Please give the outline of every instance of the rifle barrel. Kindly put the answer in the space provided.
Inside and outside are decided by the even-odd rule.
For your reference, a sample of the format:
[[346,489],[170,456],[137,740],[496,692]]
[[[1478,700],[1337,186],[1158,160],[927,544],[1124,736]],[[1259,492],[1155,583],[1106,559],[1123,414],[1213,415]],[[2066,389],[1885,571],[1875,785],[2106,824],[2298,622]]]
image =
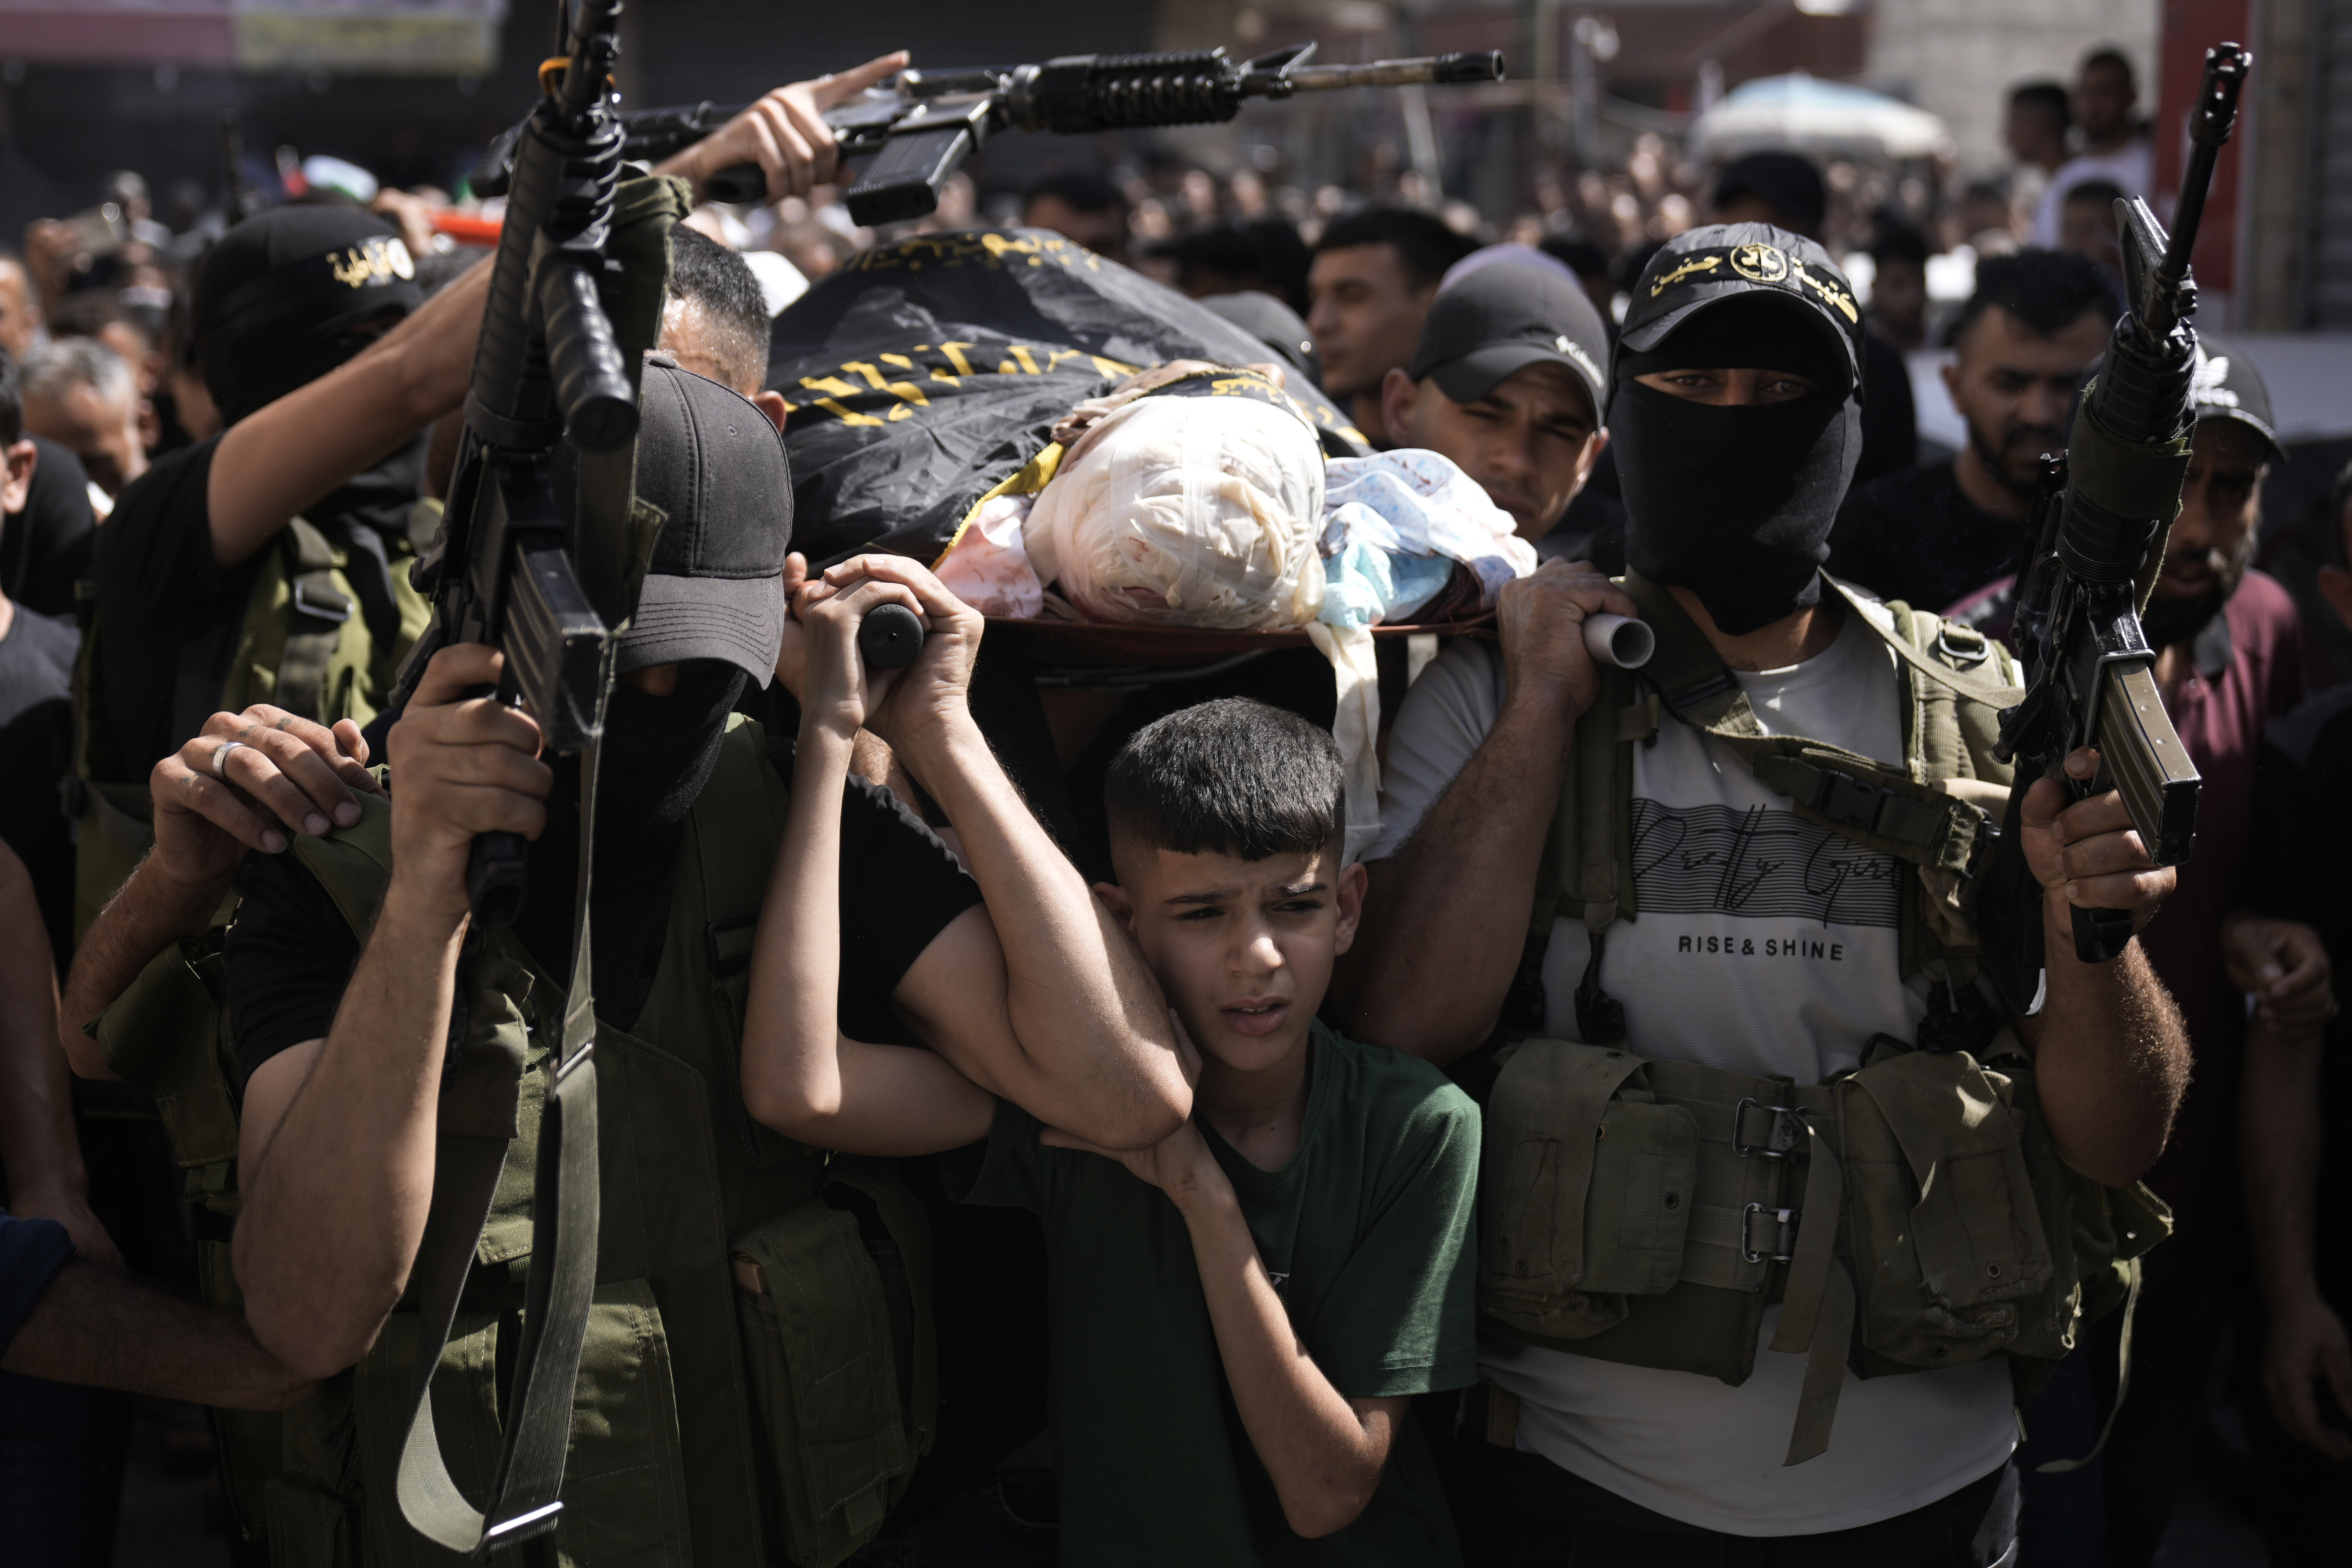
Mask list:
[[1284,78],[1297,91],[1321,90],[1366,86],[1391,86],[1493,81],[1504,79],[1504,58],[1498,50],[1378,61],[1358,66],[1332,65],[1296,67]]
[[2187,275],[2218,156],[2233,131],[2238,101],[2252,56],[2236,44],[2225,42],[2208,49],[2199,102],[2189,117],[2191,144],[2167,248],[2157,270],[2163,291],[2172,293]]

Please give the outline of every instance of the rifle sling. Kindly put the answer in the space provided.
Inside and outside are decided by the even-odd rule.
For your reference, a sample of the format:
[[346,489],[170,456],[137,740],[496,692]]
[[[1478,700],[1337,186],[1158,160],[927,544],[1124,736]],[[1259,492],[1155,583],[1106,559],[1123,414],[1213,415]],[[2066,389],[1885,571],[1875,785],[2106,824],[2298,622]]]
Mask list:
[[[599,742],[583,757],[573,961],[559,1047],[544,1065],[550,1081],[541,1114],[533,1194],[533,1241],[513,1384],[504,1402],[504,1448],[488,1510],[477,1512],[450,1477],[435,1431],[429,1394],[504,1164],[507,1140],[445,1129],[436,1144],[436,1180],[417,1259],[420,1320],[409,1426],[403,1446],[396,1490],[403,1513],[413,1527],[440,1545],[478,1559],[555,1528],[562,1505],[558,1496],[569,1446],[573,1391],[595,1282],[600,1205],[590,904]],[[612,675],[609,649],[598,703],[600,721]],[[478,1080],[502,1080],[511,1107],[516,1070]]]
[[[1879,761],[1800,736],[1767,736],[1742,690],[1705,637],[1667,591],[1631,571],[1624,584],[1655,635],[1656,650],[1642,672],[1675,718],[1738,752],[1764,785],[1789,799],[1798,815],[1870,847],[1912,863],[1956,869],[1969,865],[1988,820],[1979,808]],[[2011,688],[1971,679],[1927,658],[1904,638],[1887,634],[1841,585],[1824,574],[1825,581],[1885,643],[1919,671],[1959,694],[2003,706],[2019,696]]]

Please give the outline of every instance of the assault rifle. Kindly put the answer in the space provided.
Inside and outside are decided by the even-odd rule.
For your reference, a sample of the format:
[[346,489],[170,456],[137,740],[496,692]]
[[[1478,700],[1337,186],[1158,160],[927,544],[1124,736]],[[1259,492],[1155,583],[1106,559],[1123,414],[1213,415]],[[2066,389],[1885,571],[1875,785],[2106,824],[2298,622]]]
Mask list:
[[[525,708],[540,724],[546,752],[583,754],[572,970],[560,1047],[549,1055],[540,1118],[531,1255],[511,1385],[501,1404],[503,1450],[486,1510],[478,1511],[449,1478],[434,1430],[430,1388],[510,1143],[522,1058],[456,1040],[443,1079],[435,1190],[414,1272],[420,1306],[415,1384],[397,1491],[403,1513],[417,1531],[449,1550],[481,1556],[554,1529],[571,1426],[572,1394],[594,1282],[598,1222],[596,1095],[588,917],[598,749],[613,676],[614,626],[629,613],[631,564],[646,558],[628,531],[627,467],[638,425],[638,361],[620,345],[602,292],[622,265],[607,257],[625,141],[610,89],[622,0],[574,0],[565,55],[541,68],[542,100],[514,138],[509,195],[465,409],[465,426],[439,538],[411,577],[435,602],[435,620],[403,669],[393,704],[405,704],[433,652],[452,643],[488,643],[505,654],[498,696]],[[488,834],[476,840],[467,879],[478,928],[509,921],[524,894],[524,842],[515,834]],[[550,479],[555,445],[565,434],[583,455],[577,520],[562,515]],[[587,482],[600,458],[618,467],[619,485]]]
[[[996,132],[1016,130],[1079,134],[1231,121],[1250,98],[1286,99],[1297,93],[1353,87],[1495,81],[1504,77],[1503,56],[1494,50],[1383,61],[1360,66],[1313,66],[1311,41],[1236,63],[1223,47],[1171,53],[1069,56],[1034,65],[930,71],[911,69],[824,113],[845,159],[871,159],[845,197],[851,217],[865,226],[921,216],[936,208],[940,190],[960,164]],[[657,161],[715,132],[747,106],[702,104],[625,113],[629,157]],[[722,170],[706,184],[706,195],[721,202],[763,201],[766,176],[753,164]]]
[[[2189,266],[2219,151],[2231,134],[2251,55],[2231,42],[2209,48],[2200,99],[2190,121],[2191,147],[2169,237],[2141,198],[2116,202],[2128,298],[2097,375],[2084,394],[2064,458],[2047,458],[2011,635],[2028,677],[2024,700],[2003,712],[1997,756],[2018,763],[2017,781],[1979,906],[1987,968],[2014,1011],[2036,1012],[2044,995],[2039,890],[2024,863],[2019,838],[2022,796],[2036,778],[2056,777],[2076,800],[2116,788],[2155,865],[2180,865],[2192,854],[2200,778],[2164,709],[2137,611],[2157,574],[2189,463],[2196,297]],[[2133,936],[2127,911],[2072,909],[2075,953],[2087,963],[2117,957]],[[2064,757],[2085,744],[2098,749],[2099,777],[2082,784],[2063,775]]]

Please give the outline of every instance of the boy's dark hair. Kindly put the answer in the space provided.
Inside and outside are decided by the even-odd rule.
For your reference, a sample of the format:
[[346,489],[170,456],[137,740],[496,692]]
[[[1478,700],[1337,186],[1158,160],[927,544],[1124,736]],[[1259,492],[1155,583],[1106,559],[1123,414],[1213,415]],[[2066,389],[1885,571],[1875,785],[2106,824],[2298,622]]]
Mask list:
[[2072,125],[2071,98],[2064,86],[2059,82],[2043,80],[2026,83],[2015,89],[2009,98],[2012,106],[2037,110],[2053,118],[2062,132]]
[[1326,227],[1315,249],[1316,253],[1385,243],[1395,249],[1409,286],[1416,291],[1434,287],[1452,266],[1478,247],[1475,240],[1455,232],[1433,215],[1412,208],[1374,205],[1341,216]]
[[2094,262],[2081,256],[2047,249],[2031,248],[1979,262],[1975,289],[1952,331],[1956,342],[1986,310],[1997,305],[2033,334],[2051,338],[2095,310],[2111,321],[2119,309],[2107,278]]
[[1111,837],[1180,854],[1222,853],[1250,861],[1321,850],[1339,839],[1344,828],[1342,770],[1338,748],[1327,731],[1293,713],[1252,700],[1234,698],[1212,701],[1163,717],[1136,733],[1111,762],[1104,791]]
[[730,384],[741,374],[753,385],[764,382],[771,336],[771,318],[757,277],[740,255],[681,223],[671,230],[672,269],[668,286],[673,296],[693,300],[701,310],[719,361],[730,369]]
[[0,446],[13,445],[23,438],[23,407],[19,373],[13,356],[5,349],[0,349]]

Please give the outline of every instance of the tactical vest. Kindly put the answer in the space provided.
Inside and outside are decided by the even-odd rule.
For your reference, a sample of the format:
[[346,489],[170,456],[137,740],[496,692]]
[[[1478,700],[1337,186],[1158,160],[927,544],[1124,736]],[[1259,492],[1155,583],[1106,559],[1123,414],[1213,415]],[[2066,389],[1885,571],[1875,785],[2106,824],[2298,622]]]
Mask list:
[[[2170,1232],[2169,1213],[2143,1185],[2111,1190],[2068,1168],[2040,1112],[2031,1056],[1976,992],[1975,871],[1991,842],[2012,771],[1991,755],[2000,710],[2022,696],[2013,658],[1970,629],[1893,604],[1891,631],[1830,584],[1901,658],[1906,762],[1895,766],[1798,736],[1765,736],[1738,684],[1670,594],[1632,574],[1623,582],[1657,636],[1657,654],[1639,673],[1604,668],[1599,698],[1580,721],[1538,882],[1527,955],[1505,1010],[1507,1032],[1540,1033],[1543,948],[1559,916],[1581,917],[1593,951],[1574,1002],[1583,1044],[1528,1037],[1499,1047],[1484,1123],[1478,1295],[1483,1325],[1507,1338],[1609,1361],[1710,1375],[1737,1386],[1751,1373],[1767,1304],[1783,1304],[1771,1350],[1810,1356],[1786,1464],[1825,1450],[1845,1368],[1864,1377],[1952,1367],[2002,1354],[2027,1392],[2095,1318],[2137,1295],[2139,1256]],[[1607,930],[1638,916],[1631,856],[1633,751],[1668,719],[1695,727],[1736,753],[1801,816],[1916,868],[1900,913],[1904,974],[1928,978],[1931,1007],[1916,1043],[1874,1035],[1856,1068],[1817,1086],[1644,1056],[1599,979]]]
[[[340,546],[299,516],[264,548],[221,691],[193,694],[175,707],[173,733],[192,738],[215,710],[238,711],[259,701],[329,725],[344,717],[367,724],[392,689],[397,668],[430,620],[431,607],[408,583],[409,550],[394,543],[383,558],[362,545]],[[94,619],[86,629],[74,678],[76,772],[64,784],[65,813],[77,822],[75,932],[82,934],[152,842],[147,773],[152,761],[118,758],[103,698],[104,626]]]
[[[837,1563],[875,1533],[931,1442],[937,1381],[927,1225],[890,1163],[828,1156],[761,1127],[741,1103],[738,1057],[754,931],[788,798],[759,725],[737,718],[684,830],[662,958],[642,1014],[627,1032],[599,1021],[595,1037],[601,1191],[596,1288],[577,1383],[556,1550],[563,1563]],[[410,1529],[394,1501],[419,1322],[414,1285],[365,1358],[283,1417],[231,1418],[224,1448],[241,1523],[267,1534],[280,1568],[464,1562]],[[500,1344],[512,1355],[530,1247],[542,1063],[561,1033],[563,996],[508,931],[469,938],[460,966],[452,1038],[524,1059],[505,1162],[451,1337],[435,1373],[431,1406],[442,1452],[459,1488],[477,1500],[488,1491],[499,1454]],[[152,1087],[194,1197],[215,1215],[236,1212],[234,1067],[215,936],[160,957],[91,1028],[119,1074]],[[390,810],[372,800],[361,824],[294,849],[355,932],[367,931],[389,873]],[[224,1228],[215,1223],[202,1269],[208,1300],[238,1306]]]

